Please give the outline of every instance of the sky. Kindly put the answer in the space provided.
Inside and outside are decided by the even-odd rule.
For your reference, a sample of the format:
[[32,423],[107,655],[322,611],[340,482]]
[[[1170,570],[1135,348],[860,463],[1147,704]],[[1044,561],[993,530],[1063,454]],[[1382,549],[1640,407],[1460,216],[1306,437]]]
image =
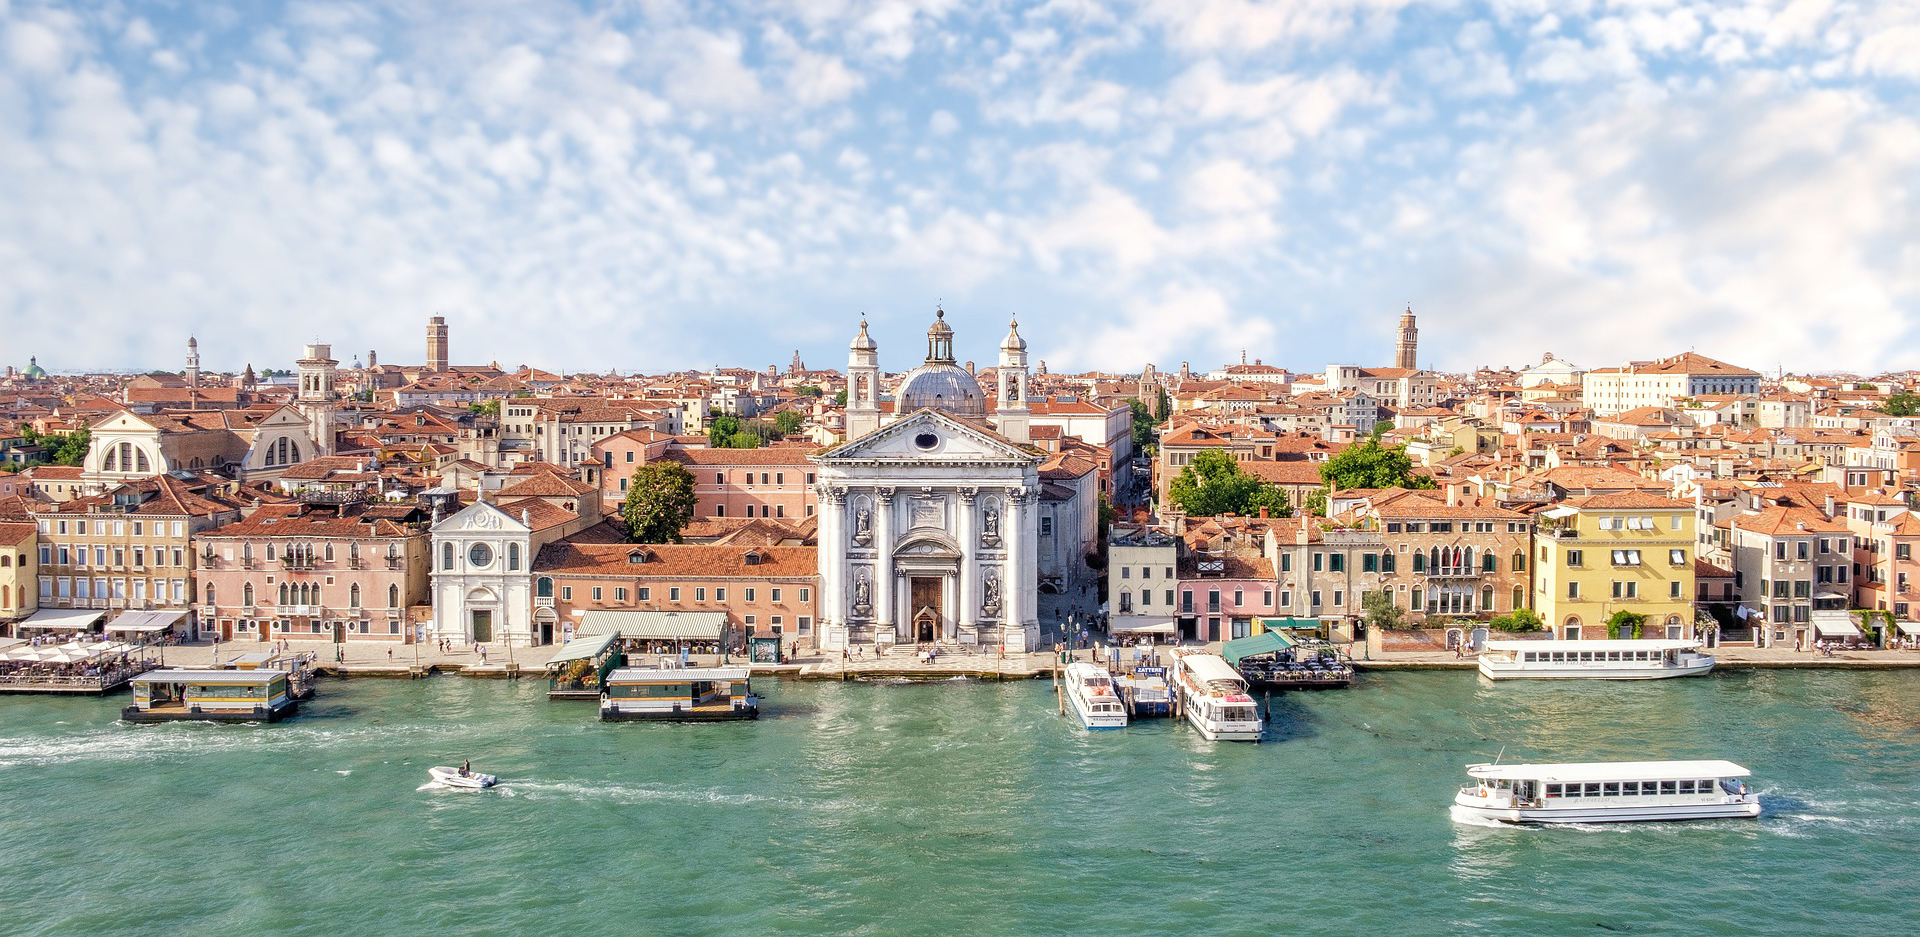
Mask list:
[[916,365],[936,303],[956,330],[957,355],[989,364],[1012,316],[1051,371],[1212,368],[1241,358],[1312,371],[1331,363],[1390,364],[1397,316],[1409,305],[1420,319],[1420,365],[1445,370],[1534,363],[1549,352],[1589,368],[1693,350],[1757,369],[1876,371],[1920,366],[1920,3],[1816,0],[1426,3],[1407,0],[955,0],[288,2],[265,0],[0,0],[0,363],[69,368],[178,368],[191,333],[209,370],[289,366],[305,341],[329,341],[342,361],[423,362],[426,317],[448,317],[453,362],[619,372],[787,364],[796,349],[811,367],[840,367],[863,314],[890,370]]

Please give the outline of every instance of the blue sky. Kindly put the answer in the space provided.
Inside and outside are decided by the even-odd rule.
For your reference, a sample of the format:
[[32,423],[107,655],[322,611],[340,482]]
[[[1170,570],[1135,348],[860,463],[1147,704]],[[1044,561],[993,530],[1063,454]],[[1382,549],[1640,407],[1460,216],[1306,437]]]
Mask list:
[[346,361],[372,347],[393,364],[421,361],[426,316],[449,317],[455,363],[495,361],[561,370],[784,365],[797,347],[812,366],[840,366],[861,313],[871,318],[886,367],[911,367],[935,301],[945,303],[961,357],[989,362],[1010,314],[1053,370],[1211,367],[1247,355],[1302,370],[1338,362],[1389,363],[1395,317],[1408,302],[1420,317],[1422,365],[1446,369],[1531,362],[1550,351],[1589,367],[1693,349],[1754,367],[1808,370],[1913,368],[1920,306],[1920,10],[1913,2],[1493,2],[1171,0],[698,2],[44,2],[0,0],[0,358],[61,368],[177,366],[187,333],[197,334],[207,368],[286,366],[304,340],[330,341]]

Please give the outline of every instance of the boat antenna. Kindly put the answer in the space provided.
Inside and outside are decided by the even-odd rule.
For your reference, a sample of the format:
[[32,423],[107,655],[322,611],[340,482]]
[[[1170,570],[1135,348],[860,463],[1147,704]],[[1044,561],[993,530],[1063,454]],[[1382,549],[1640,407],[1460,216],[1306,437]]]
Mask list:
[[1497,754],[1494,764],[1499,764],[1504,755],[1504,744]]

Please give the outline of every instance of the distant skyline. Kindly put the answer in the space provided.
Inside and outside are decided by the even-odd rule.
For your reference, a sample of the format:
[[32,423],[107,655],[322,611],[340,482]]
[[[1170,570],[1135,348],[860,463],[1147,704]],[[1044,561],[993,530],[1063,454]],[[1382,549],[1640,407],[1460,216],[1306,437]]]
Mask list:
[[621,373],[786,363],[797,347],[811,367],[844,367],[846,343],[866,314],[890,370],[911,367],[936,301],[946,306],[963,357],[987,366],[1011,315],[1053,371],[1212,368],[1247,356],[1294,369],[1391,362],[1396,316],[1410,303],[1420,322],[1420,364],[1442,370],[1534,363],[1550,351],[1589,369],[1694,350],[1761,371],[1871,371],[1920,365],[1920,10],[1911,4],[1616,2],[1411,3],[1400,0],[1054,0],[1038,3],[901,0],[687,4],[671,2],[48,2],[0,1],[0,363],[66,369],[178,369],[190,333],[208,370],[288,367],[305,341],[327,341],[344,363],[375,348],[391,364],[420,363],[428,315],[449,318],[453,362]]

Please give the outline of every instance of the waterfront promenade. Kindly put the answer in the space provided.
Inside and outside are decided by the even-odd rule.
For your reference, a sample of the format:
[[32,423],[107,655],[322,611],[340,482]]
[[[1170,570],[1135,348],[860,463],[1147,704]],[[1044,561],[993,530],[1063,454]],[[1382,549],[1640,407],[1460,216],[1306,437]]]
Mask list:
[[[542,678],[544,664],[558,647],[507,649],[489,646],[484,659],[470,646],[458,646],[444,654],[432,645],[391,647],[294,641],[287,644],[290,653],[312,653],[322,673],[343,676],[403,678],[433,674],[455,674],[482,678]],[[794,661],[777,665],[752,664],[753,673],[828,680],[865,679],[940,679],[956,677],[987,679],[1029,679],[1049,675],[1055,659],[1053,652],[983,655],[944,651],[929,664],[907,645],[882,655],[865,654],[843,660],[840,654],[804,654]],[[1714,648],[1718,669],[1798,669],[1865,670],[1920,668],[1920,651],[1900,650],[1835,651],[1832,656],[1788,649]],[[1356,669],[1367,673],[1406,670],[1472,670],[1477,666],[1472,656],[1457,657],[1450,651],[1393,651],[1356,645],[1352,649]],[[201,642],[167,646],[158,654],[168,667],[212,667],[237,655],[265,653],[274,647],[266,644],[224,642],[217,645]],[[694,664],[720,663],[718,655],[692,655]],[[1076,650],[1075,659],[1090,660],[1090,649]],[[1131,660],[1132,648],[1122,648],[1123,660]],[[742,663],[740,655],[733,655],[729,662]]]

